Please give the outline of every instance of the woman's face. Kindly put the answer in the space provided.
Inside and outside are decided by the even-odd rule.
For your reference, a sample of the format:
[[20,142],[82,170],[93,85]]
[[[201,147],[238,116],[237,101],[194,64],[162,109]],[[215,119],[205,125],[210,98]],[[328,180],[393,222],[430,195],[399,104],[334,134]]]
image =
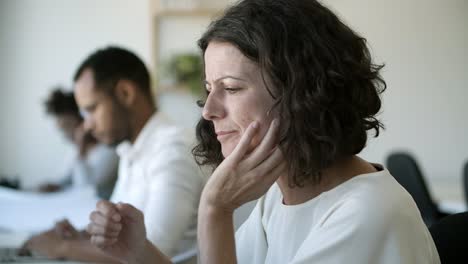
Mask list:
[[65,136],[70,142],[74,142],[74,138],[76,129],[80,126],[81,122],[79,118],[72,114],[66,113],[62,113],[64,114],[58,114],[56,117],[56,122],[57,126]]
[[204,119],[208,120],[213,122],[218,141],[220,142],[222,149],[222,153],[224,157],[229,156],[238,143],[241,137],[251,122],[257,121],[259,125],[259,130],[251,142],[250,151],[259,144],[266,132],[272,119],[275,117],[273,113],[267,114],[274,102],[265,85],[258,65],[243,55],[240,50],[230,43],[211,41],[205,52],[205,72],[206,78],[205,82],[206,88],[209,93],[202,114]]

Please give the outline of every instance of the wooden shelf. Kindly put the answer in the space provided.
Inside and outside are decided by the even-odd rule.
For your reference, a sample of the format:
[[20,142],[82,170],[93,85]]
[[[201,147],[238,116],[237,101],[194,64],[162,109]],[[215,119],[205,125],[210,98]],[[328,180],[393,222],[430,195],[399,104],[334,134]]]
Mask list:
[[[199,38],[194,38],[192,32],[204,32],[200,29],[207,27],[210,21],[223,13],[226,6],[234,0],[200,0],[192,6],[170,6],[163,4],[164,2],[160,0],[150,0],[150,9],[152,20],[152,44],[154,71],[156,93],[166,91],[177,90],[177,87],[169,87],[162,84],[157,76],[161,73],[162,63],[162,59],[175,50],[183,52],[184,49],[191,51],[196,47],[196,40]],[[187,26],[181,26],[184,22]],[[199,26],[203,24],[203,28]],[[171,31],[170,28],[175,29]],[[193,19],[194,23],[191,22]]]

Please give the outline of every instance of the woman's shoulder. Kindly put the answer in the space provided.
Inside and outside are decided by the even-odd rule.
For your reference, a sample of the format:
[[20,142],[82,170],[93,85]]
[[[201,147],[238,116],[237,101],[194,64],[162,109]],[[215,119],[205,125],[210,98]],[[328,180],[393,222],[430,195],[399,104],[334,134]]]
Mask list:
[[396,223],[403,221],[407,223],[411,222],[418,225],[423,223],[418,209],[410,194],[395,180],[388,170],[384,169],[380,171],[356,176],[331,190],[321,195],[321,200],[316,209],[319,210],[324,221],[339,217],[363,226],[382,226],[389,227],[393,226],[390,222]]
[[390,222],[396,223],[402,221],[418,225],[423,223],[418,209],[414,201],[410,195],[393,177],[386,168],[379,171],[360,175],[352,178],[332,189],[323,193],[316,197],[302,204],[291,206],[286,206],[282,204],[282,194],[276,182],[261,199],[258,200],[256,211],[257,215],[264,223],[268,223],[273,216],[280,214],[294,215],[303,218],[307,218],[311,225],[318,226],[323,226],[330,222],[341,221],[347,222],[351,225],[360,225],[364,227],[374,226],[377,230],[384,226],[389,229],[393,226]]
[[382,170],[375,172],[358,175],[339,185],[333,189],[322,194],[322,200],[337,203],[343,203],[352,205],[355,207],[362,207],[370,210],[379,208],[379,211],[387,211],[400,210],[402,206],[405,207],[412,207],[415,205],[413,200],[409,193],[397,182],[387,169],[382,169]]
[[[316,197],[304,203],[297,206],[306,210],[312,209],[317,210],[321,208],[336,208],[337,205],[346,205],[355,209],[359,209],[358,206],[368,210],[379,208],[381,212],[389,210],[400,210],[402,205],[411,207],[415,206],[413,199],[409,194],[393,177],[388,170],[382,168],[380,171],[358,175],[344,182],[332,189],[324,192]],[[279,186],[275,183],[270,188],[266,194],[260,200],[261,204],[266,212],[281,204],[282,194]]]

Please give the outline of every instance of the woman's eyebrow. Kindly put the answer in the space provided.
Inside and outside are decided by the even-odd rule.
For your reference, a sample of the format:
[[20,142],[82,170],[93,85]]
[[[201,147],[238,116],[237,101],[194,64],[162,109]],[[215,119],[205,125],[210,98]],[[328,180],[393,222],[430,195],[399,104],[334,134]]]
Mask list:
[[[247,82],[247,80],[242,78],[237,77],[230,75],[225,75],[227,76],[223,76],[213,81],[214,83],[219,82],[225,79],[232,79],[240,81]],[[208,81],[206,79],[204,82],[209,85]]]

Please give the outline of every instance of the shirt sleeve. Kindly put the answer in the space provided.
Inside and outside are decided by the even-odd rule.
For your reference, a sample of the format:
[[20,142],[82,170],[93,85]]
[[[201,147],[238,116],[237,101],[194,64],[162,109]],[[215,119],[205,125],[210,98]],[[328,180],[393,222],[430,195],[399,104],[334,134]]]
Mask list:
[[190,153],[183,144],[174,143],[172,144],[166,144],[158,154],[151,158],[151,166],[146,176],[151,178],[146,204],[144,208],[145,221],[147,229],[147,237],[152,242],[164,253],[170,256],[175,255],[178,244],[184,236],[184,234],[193,225],[194,238],[196,235],[196,223],[198,204],[204,182],[198,167],[190,155]]

